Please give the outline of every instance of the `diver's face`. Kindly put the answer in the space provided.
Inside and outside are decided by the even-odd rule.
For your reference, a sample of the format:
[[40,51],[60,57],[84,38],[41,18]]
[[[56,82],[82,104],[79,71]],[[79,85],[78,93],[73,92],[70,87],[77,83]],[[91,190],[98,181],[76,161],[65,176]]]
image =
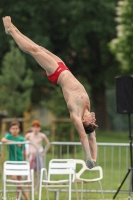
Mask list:
[[35,133],[39,133],[41,128],[37,126],[33,126],[32,129],[33,132]]
[[90,112],[87,110],[85,110],[82,120],[82,122],[83,122],[85,126],[92,124],[95,124],[96,119],[95,118],[95,113],[94,112]]

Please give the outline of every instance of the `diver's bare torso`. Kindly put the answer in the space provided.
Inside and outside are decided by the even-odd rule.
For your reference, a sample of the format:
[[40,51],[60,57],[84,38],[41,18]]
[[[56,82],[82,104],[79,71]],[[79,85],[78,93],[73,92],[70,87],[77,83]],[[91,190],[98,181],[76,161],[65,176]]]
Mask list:
[[83,86],[73,75],[70,71],[66,70],[60,74],[60,75],[58,79],[58,84],[61,86],[64,97],[68,108],[70,112],[74,112],[78,117],[79,115],[82,119],[82,117],[86,108],[87,108],[88,111],[90,111],[90,101],[88,95],[85,90]]

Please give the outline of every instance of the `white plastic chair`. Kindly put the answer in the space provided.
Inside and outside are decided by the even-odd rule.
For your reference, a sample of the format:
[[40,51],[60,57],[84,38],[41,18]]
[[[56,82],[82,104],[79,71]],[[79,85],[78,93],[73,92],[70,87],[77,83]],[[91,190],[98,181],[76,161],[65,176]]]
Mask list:
[[[83,200],[83,184],[91,183],[93,182],[97,182],[99,183],[102,195],[102,199],[104,199],[103,189],[102,188],[101,181],[103,178],[103,172],[101,167],[99,166],[97,166],[91,169],[89,169],[86,165],[85,161],[79,159],[75,159],[76,164],[81,164],[82,166],[81,170],[77,173],[76,174],[76,180],[75,178],[76,183],[80,182],[81,184],[81,200]],[[81,178],[81,177],[85,171],[89,171],[93,173],[94,171],[98,171],[99,176],[95,178],[91,178],[87,177],[85,178]],[[86,190],[86,195],[87,193],[87,188]]]
[[[49,163],[48,175],[46,168],[42,168],[41,173],[40,182],[39,199],[40,200],[41,200],[42,192],[42,187],[45,187],[47,191],[47,199],[49,200],[49,195],[48,190],[53,189],[55,190],[56,187],[56,191],[61,191],[62,188],[68,188],[68,196],[69,194],[68,200],[71,200],[71,185],[75,180],[75,176],[76,164],[74,159],[52,159]],[[53,180],[51,179],[53,175],[57,175],[58,176],[58,180]],[[63,176],[65,175],[65,179],[63,178],[59,178],[60,175]],[[43,175],[45,175],[45,179],[43,179]],[[67,179],[66,177],[67,175]]]
[[[4,161],[3,178],[3,199],[6,200],[6,186],[14,186],[31,187],[31,194],[32,200],[34,200],[34,171],[32,168],[30,171],[30,167],[29,162],[25,161],[6,161],[5,163]],[[27,179],[25,180],[13,180],[7,176],[14,176],[12,175],[17,176],[27,176]]]

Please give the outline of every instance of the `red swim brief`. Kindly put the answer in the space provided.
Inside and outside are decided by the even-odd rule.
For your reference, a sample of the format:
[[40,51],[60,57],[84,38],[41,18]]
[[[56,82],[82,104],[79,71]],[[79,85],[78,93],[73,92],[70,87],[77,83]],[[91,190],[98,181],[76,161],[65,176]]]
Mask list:
[[62,62],[58,62],[58,66],[54,73],[49,75],[48,74],[48,78],[50,81],[51,82],[54,84],[57,84],[58,78],[61,72],[63,72],[65,70],[70,70],[66,67],[68,66],[65,66]]

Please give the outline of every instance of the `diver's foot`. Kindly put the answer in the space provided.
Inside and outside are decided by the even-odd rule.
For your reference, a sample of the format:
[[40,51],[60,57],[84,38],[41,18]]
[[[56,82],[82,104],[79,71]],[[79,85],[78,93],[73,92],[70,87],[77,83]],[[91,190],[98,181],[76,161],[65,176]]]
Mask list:
[[2,18],[5,29],[6,34],[10,34],[10,28],[12,27],[11,20],[10,16],[7,16]]

